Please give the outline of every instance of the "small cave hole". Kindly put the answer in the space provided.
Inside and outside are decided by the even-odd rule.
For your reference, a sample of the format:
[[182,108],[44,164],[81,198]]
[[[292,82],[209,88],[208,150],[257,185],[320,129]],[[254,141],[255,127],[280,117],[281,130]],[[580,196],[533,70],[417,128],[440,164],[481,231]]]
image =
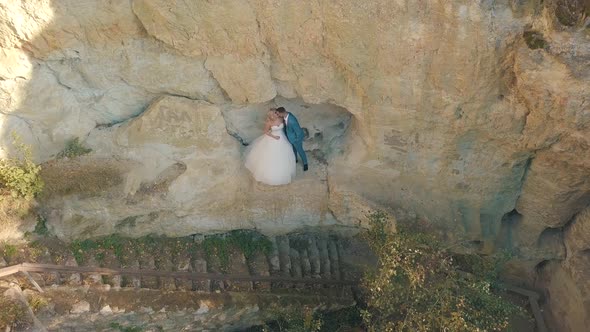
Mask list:
[[281,97],[277,97],[267,103],[246,105],[241,107],[229,108],[222,111],[227,127],[227,132],[245,147],[262,135],[262,128],[269,109],[281,106],[296,117],[304,133],[304,140],[303,147],[309,154],[317,158],[320,163],[326,163],[331,157],[344,151],[345,138],[354,118],[352,114],[345,108],[330,103],[314,104],[306,103],[300,98],[289,99]]
[[542,260],[542,261],[535,265],[534,269],[537,274],[541,274],[547,266],[551,261],[552,260]]
[[523,32],[523,37],[527,45],[530,49],[546,49],[548,48],[548,44],[541,33],[537,31],[533,30],[528,30]]
[[512,250],[515,246],[513,236],[514,230],[521,221],[523,217],[515,208],[513,210],[505,214],[504,215],[501,220],[501,224],[497,244],[501,248],[508,249]]
[[304,133],[304,138],[305,140],[309,139],[310,135],[309,136],[309,131],[307,127],[303,127],[302,129]]
[[563,230],[560,226],[560,228],[547,228],[540,234],[538,239],[537,242],[537,246],[540,247],[546,246],[554,242],[562,242]]

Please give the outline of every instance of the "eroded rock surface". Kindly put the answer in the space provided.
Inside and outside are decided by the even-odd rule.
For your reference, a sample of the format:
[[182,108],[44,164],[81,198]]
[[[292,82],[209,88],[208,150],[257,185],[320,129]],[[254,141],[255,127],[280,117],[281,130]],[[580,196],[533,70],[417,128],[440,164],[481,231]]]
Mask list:
[[[66,188],[79,188],[43,199],[42,207],[51,230],[64,237],[87,237],[114,232],[137,235],[153,232],[174,235],[249,227],[266,227],[269,232],[327,223],[362,224],[367,210],[379,207],[389,208],[402,221],[426,220],[446,230],[449,238],[469,241],[488,253],[501,246],[515,251],[514,270],[531,282],[545,260],[568,264],[564,270],[574,281],[585,269],[586,250],[568,239],[582,210],[590,204],[590,47],[587,17],[589,9],[582,1],[369,1],[192,1],[135,0],[126,2],[31,0],[0,3],[0,131],[2,156],[10,152],[9,135],[14,130],[33,147],[39,163],[53,159],[69,138],[78,137],[94,151],[66,170],[88,169],[89,179],[108,178],[106,184],[84,189],[84,181]],[[254,184],[241,166],[245,145],[261,134],[259,125],[267,107],[285,105],[298,116],[310,135],[304,144],[313,156],[312,172],[300,174],[289,188],[269,188]],[[572,257],[574,246],[584,254]],[[59,173],[54,164],[47,169]]]

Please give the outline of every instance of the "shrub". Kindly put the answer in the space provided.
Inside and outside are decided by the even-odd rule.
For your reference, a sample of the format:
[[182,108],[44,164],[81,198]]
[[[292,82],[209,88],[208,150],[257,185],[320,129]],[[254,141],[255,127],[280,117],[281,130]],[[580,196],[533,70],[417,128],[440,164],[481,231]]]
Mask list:
[[4,247],[2,251],[5,257],[10,258],[16,255],[18,250],[16,246],[11,244],[5,243],[3,247]]
[[26,309],[23,305],[18,302],[0,295],[0,329],[10,331],[12,327],[18,329],[22,328],[23,330],[30,325],[30,323],[26,314]]
[[[367,274],[363,283],[366,293],[367,308],[362,312],[364,322],[369,331],[497,331],[508,328],[509,317],[515,313],[523,310],[492,293],[494,281],[486,277],[495,275],[486,271],[480,271],[471,278],[464,278],[457,266],[451,253],[440,244],[433,236],[401,229],[396,233],[385,231],[387,221],[382,213],[370,216],[374,226],[368,233],[370,239],[369,243],[379,258],[378,270]],[[481,264],[478,268],[487,270],[487,265]]]
[[37,218],[37,223],[35,226],[34,233],[39,234],[37,235],[45,236],[49,235],[49,231],[46,224],[46,219],[42,216],[38,215]]
[[228,237],[229,242],[236,247],[239,248],[247,259],[251,258],[255,253],[259,252],[265,254],[271,253],[272,248],[272,242],[266,237],[253,231],[245,230],[235,230],[237,231],[232,231]]
[[78,137],[77,137],[67,141],[66,144],[65,148],[59,153],[58,152],[57,158],[60,159],[65,157],[70,158],[90,153],[93,149],[87,148],[80,143]]
[[31,199],[39,193],[40,193],[43,187],[43,182],[40,177],[41,167],[35,164],[32,160],[32,155],[29,146],[21,142],[19,137],[13,132],[13,145],[16,147],[17,155],[6,158],[0,159],[0,187],[9,191],[13,197],[23,197],[27,199]]
[[46,298],[45,298],[41,296],[36,293],[34,293],[28,298],[28,302],[31,309],[36,313],[38,312],[49,305],[49,303]]
[[298,306],[294,307],[276,307],[271,310],[274,320],[265,324],[261,331],[268,332],[274,331],[279,332],[317,332],[321,330],[322,324],[322,319],[316,316],[312,308],[305,306],[301,307]]

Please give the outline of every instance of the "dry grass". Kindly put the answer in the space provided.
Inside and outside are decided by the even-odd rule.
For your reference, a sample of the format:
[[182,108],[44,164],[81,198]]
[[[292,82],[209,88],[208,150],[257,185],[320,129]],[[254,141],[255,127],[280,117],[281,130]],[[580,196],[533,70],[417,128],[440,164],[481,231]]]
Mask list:
[[78,194],[85,197],[90,197],[98,195],[108,189],[121,183],[123,179],[121,167],[112,162],[100,160],[78,160],[68,159],[66,160],[52,161],[43,165],[41,176],[45,183],[45,188],[40,197],[43,201],[58,196],[65,196],[74,194]]
[[0,195],[0,239],[6,240],[19,238],[27,231],[31,231],[36,222],[35,216],[32,212],[36,204],[34,200],[27,199],[20,197],[13,197],[10,195]]
[[13,197],[9,195],[0,195],[0,221],[15,218],[23,218],[27,216],[35,205],[34,200],[27,199],[19,197]]
[[3,310],[0,310],[0,329],[9,331],[13,328],[16,330],[24,330],[32,325],[30,321],[26,314],[26,308],[21,304],[13,300],[0,295],[0,308]]

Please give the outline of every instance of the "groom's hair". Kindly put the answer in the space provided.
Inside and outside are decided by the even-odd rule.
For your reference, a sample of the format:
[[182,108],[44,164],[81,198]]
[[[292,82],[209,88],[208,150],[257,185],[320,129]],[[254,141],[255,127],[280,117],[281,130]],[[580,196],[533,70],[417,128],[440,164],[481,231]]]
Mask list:
[[287,112],[285,108],[283,107],[280,107],[276,108],[276,111],[279,113],[283,114]]

